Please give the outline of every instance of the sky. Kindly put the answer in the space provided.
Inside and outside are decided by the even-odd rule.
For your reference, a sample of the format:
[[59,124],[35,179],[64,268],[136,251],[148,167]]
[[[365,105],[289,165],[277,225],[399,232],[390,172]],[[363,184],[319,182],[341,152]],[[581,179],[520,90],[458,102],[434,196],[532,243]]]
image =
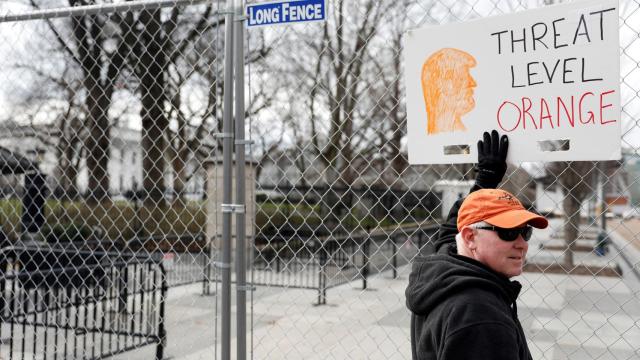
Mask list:
[[[640,11],[635,11],[637,7],[632,0],[621,0],[621,24],[620,37],[622,50],[621,54],[621,73],[624,77],[621,87],[621,91],[624,110],[622,115],[623,121],[623,146],[640,150],[640,127],[633,120],[640,118],[640,97],[637,93],[640,89],[640,42],[638,35],[640,31]],[[11,70],[10,66],[17,61],[33,61],[28,58],[38,49],[29,49],[30,40],[34,35],[32,31],[37,21],[16,23],[0,23],[0,120],[6,119],[12,103],[10,98],[21,89],[21,84],[28,80],[28,75],[23,72]],[[480,16],[498,12],[507,12],[511,10],[508,6],[500,5],[497,11],[494,2],[476,1],[473,10]],[[21,0],[0,1],[0,14],[15,13],[21,13],[29,9]],[[115,113],[119,113],[126,107],[132,104],[129,93],[124,92],[116,94]],[[129,126],[139,128],[139,120],[135,115],[137,111],[134,104],[132,112],[134,115],[129,117],[127,121]],[[438,3],[443,9],[458,6],[459,2],[443,0]],[[504,1],[497,4],[505,4]]]

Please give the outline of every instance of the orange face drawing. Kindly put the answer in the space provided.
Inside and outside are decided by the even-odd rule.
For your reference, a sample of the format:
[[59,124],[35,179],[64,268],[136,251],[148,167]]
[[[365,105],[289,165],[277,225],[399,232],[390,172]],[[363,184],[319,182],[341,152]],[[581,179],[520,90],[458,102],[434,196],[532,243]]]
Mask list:
[[477,63],[474,57],[463,51],[451,48],[443,48],[432,54],[424,63],[422,69],[421,80],[427,115],[427,134],[435,134],[443,132],[466,131],[466,127],[461,121],[461,116],[471,111],[476,106],[473,97],[473,89],[477,85],[470,73],[470,68],[474,67]]

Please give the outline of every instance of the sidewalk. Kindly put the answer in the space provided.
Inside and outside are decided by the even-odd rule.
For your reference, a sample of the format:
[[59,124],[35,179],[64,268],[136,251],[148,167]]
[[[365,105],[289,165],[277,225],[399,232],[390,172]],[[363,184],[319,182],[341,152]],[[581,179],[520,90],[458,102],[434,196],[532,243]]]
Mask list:
[[[630,219],[626,220],[614,219],[607,222],[608,229],[614,231],[622,237],[630,244],[634,247],[636,251],[640,251],[640,219]],[[636,261],[640,261],[639,257]]]
[[[581,276],[560,274],[526,273],[518,279],[523,283],[523,292],[519,299],[525,310],[519,313],[528,338],[534,359],[624,359],[640,357],[640,348],[637,342],[640,337],[640,302],[636,279],[631,272],[624,270],[624,262],[620,254],[611,246],[606,256],[599,257],[592,251],[575,251],[574,256],[574,263],[600,268],[605,267],[622,267],[624,276],[622,278],[598,276]],[[563,222],[559,219],[551,219],[549,228],[541,231],[535,231],[531,241],[527,261],[543,264],[562,263],[564,250],[544,250],[544,246],[563,245],[565,240],[553,234],[562,233]],[[596,242],[594,236],[598,233],[593,229],[581,228],[577,244],[592,248]]]

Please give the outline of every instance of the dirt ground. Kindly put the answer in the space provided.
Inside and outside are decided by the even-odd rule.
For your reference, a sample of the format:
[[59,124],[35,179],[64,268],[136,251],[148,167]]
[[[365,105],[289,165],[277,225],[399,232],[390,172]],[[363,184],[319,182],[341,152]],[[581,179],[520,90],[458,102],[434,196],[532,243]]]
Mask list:
[[609,230],[613,230],[623,237],[628,241],[633,244],[636,248],[640,250],[640,219],[633,219],[623,220],[615,219],[613,220],[609,220],[607,223]]

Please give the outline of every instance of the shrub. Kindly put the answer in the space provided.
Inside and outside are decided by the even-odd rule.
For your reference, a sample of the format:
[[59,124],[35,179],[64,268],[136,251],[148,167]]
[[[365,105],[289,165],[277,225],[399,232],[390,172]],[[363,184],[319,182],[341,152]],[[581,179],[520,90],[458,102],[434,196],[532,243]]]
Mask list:
[[93,232],[91,228],[88,226],[76,223],[45,225],[42,229],[42,235],[46,242],[51,243],[62,242],[60,243],[73,242],[85,242],[91,237]]

